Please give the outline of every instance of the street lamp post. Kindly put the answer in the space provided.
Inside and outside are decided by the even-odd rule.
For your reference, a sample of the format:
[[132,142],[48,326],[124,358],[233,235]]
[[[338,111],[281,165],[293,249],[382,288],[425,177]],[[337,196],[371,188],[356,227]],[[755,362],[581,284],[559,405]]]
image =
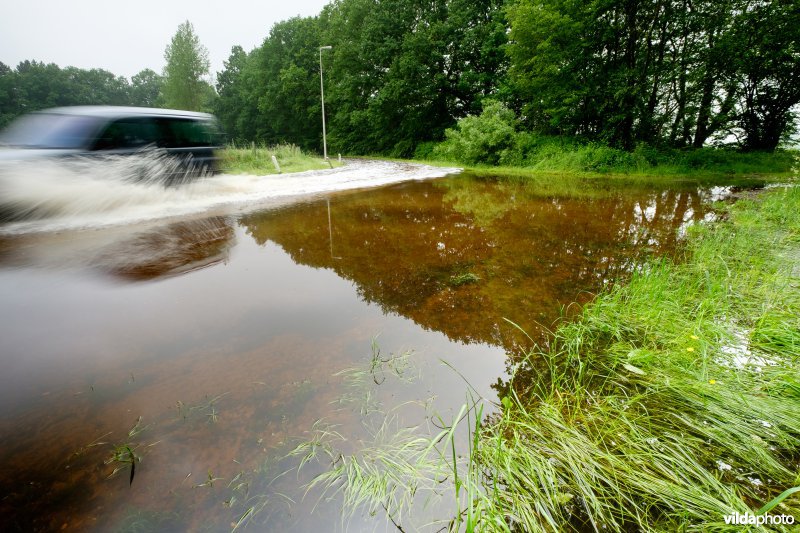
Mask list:
[[324,100],[324,87],[323,80],[322,57],[322,51],[332,49],[332,46],[321,46],[319,49],[320,71],[321,104],[322,112],[322,120],[323,142],[324,158],[327,162],[328,158],[327,154],[326,133],[325,111]]

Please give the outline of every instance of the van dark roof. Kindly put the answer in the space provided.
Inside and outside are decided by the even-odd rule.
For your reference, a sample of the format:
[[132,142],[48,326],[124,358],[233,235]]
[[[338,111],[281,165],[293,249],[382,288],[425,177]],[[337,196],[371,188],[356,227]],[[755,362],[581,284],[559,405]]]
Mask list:
[[213,120],[214,116],[207,113],[181,110],[154,108],[123,106],[71,106],[43,109],[34,113],[65,114],[100,117],[107,118],[120,118],[140,115],[149,116],[178,117],[182,117]]

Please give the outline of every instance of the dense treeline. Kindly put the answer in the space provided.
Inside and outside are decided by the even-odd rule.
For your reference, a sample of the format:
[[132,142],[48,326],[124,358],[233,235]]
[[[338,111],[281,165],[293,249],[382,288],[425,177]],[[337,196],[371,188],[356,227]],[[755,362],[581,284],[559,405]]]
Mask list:
[[146,69],[133,76],[130,81],[126,78],[101,69],[86,70],[73,67],[61,68],[54,64],[46,64],[34,61],[24,61],[13,69],[0,62],[0,127],[4,126],[20,114],[43,108],[70,105],[104,104],[109,105],[132,105],[150,107],[159,105],[161,88],[163,81],[162,77],[150,69]]
[[272,142],[291,141],[315,150],[320,147],[319,46],[334,46],[323,54],[330,142],[334,149],[345,152],[411,155],[422,142],[439,140],[461,118],[479,114],[487,97],[503,102],[514,113],[522,130],[541,135],[559,135],[630,150],[642,144],[675,148],[700,147],[716,140],[736,138],[744,150],[774,150],[793,127],[793,109],[800,100],[800,8],[796,0],[480,0],[334,0],[317,17],[292,19],[275,25],[263,45],[248,53],[236,46],[218,79],[218,112],[235,140]]
[[[234,142],[291,143],[316,151],[321,149],[320,61],[324,66],[328,143],[335,152],[404,156],[431,154],[432,143],[463,136],[440,153],[454,154],[466,148],[485,152],[484,163],[515,159],[501,154],[512,145],[519,161],[543,142],[612,147],[630,152],[636,149],[680,149],[734,141],[743,149],[772,151],[793,132],[800,93],[800,2],[789,0],[333,0],[317,17],[293,18],[274,25],[261,45],[249,52],[235,45],[216,81],[216,93],[202,77],[209,62],[188,21],[182,25],[164,57],[184,64],[179,68],[168,65],[162,76],[146,69],[128,81],[106,71],[65,68],[26,61],[13,70],[0,63],[0,126],[24,111],[48,106],[88,103],[183,107],[216,111]],[[185,72],[176,84],[170,83],[170,72]],[[465,131],[476,138],[464,140]]]
[[700,147],[713,137],[739,130],[744,148],[774,150],[790,122],[791,108],[800,101],[800,58],[797,47],[800,34],[800,4],[790,0],[659,0],[644,2],[635,0],[580,2],[565,0],[532,1],[520,0],[509,5],[511,71],[510,80],[521,107],[533,128],[582,135],[630,150],[638,142]]
[[262,45],[248,54],[235,46],[223,72],[218,74],[218,114],[234,139],[245,141],[255,140],[270,143],[288,141],[316,150],[321,147],[320,64],[320,46],[333,45],[333,50],[323,52],[326,103],[329,125],[329,142],[334,149],[350,153],[381,153],[410,156],[419,143],[442,138],[445,130],[458,119],[480,111],[483,97],[496,93],[508,65],[505,53],[506,26],[502,0],[337,0],[326,6],[318,17],[295,18],[276,24]]

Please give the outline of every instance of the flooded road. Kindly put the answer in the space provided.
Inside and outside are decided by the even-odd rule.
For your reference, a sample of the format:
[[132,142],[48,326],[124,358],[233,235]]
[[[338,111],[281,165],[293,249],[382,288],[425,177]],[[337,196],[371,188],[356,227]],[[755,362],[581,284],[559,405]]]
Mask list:
[[[649,257],[673,253],[686,226],[711,218],[710,204],[731,192],[719,187],[584,189],[579,194],[460,174],[441,178],[431,168],[361,164],[355,173],[332,171],[329,183],[288,176],[270,183],[286,194],[268,195],[262,186],[241,186],[244,177],[220,177],[216,194],[170,191],[164,204],[153,198],[130,211],[64,210],[53,217],[0,226],[0,293],[3,305],[0,326],[0,399],[4,408],[0,423],[0,517],[5,530],[227,531],[239,526],[257,530],[394,530],[383,516],[356,515],[350,523],[341,520],[339,500],[321,501],[319,493],[304,496],[304,486],[319,469],[309,468],[298,474],[286,452],[322,420],[344,437],[344,447],[357,448],[370,434],[363,427],[364,407],[343,401],[351,392],[342,370],[369,366],[379,348],[382,360],[408,353],[402,372],[374,371],[361,392],[389,407],[403,406],[398,428],[424,423],[433,410],[447,419],[464,403],[469,386],[493,403],[511,364],[534,341],[546,341],[547,330],[608,284],[625,278]],[[173,213],[174,195],[190,194],[192,203]],[[223,184],[236,190],[225,197]]]

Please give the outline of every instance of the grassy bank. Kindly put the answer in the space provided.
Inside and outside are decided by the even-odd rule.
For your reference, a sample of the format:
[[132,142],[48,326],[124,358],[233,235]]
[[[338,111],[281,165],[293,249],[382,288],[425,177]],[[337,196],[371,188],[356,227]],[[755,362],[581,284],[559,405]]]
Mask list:
[[321,157],[315,155],[303,153],[301,149],[294,145],[285,144],[273,146],[262,146],[252,145],[248,147],[229,146],[221,151],[221,163],[222,171],[228,173],[262,175],[275,174],[279,173],[272,160],[273,155],[277,159],[282,173],[288,173],[327,169],[340,165],[337,161],[330,160],[330,164]]
[[709,148],[686,151],[664,151],[662,157],[655,157],[649,160],[640,157],[636,152],[630,153],[606,147],[578,146],[563,146],[547,153],[519,159],[503,160],[498,164],[491,164],[479,161],[468,161],[433,151],[419,153],[416,161],[437,166],[462,167],[474,174],[523,178],[567,179],[577,177],[584,179],[591,178],[605,178],[645,179],[651,182],[654,178],[675,179],[688,179],[711,182],[735,179],[764,178],[776,181],[787,180],[797,175],[800,168],[800,152],[796,150],[787,150],[774,153],[743,153],[732,150]]
[[[800,484],[800,369],[800,190],[793,188],[769,193],[757,202],[743,201],[733,207],[729,220],[713,227],[694,229],[683,263],[657,262],[588,306],[578,321],[561,326],[547,350],[533,350],[509,383],[501,415],[485,429],[471,459],[486,477],[473,477],[473,482],[490,488],[472,501],[472,512],[479,530],[516,528],[527,531],[557,531],[573,529],[620,530],[629,528],[660,531],[738,529],[724,522],[726,514],[754,512],[785,490]],[[785,499],[770,512],[790,514],[800,521],[800,499],[796,494]]]
[[523,359],[514,362],[511,378],[496,387],[502,402],[488,419],[481,419],[482,403],[469,402],[449,425],[432,413],[426,415],[429,425],[443,429],[435,435],[404,430],[391,439],[382,435],[351,454],[336,448],[337,439],[324,432],[297,448],[305,463],[316,457],[327,469],[309,485],[329,495],[341,493],[348,513],[359,507],[372,514],[382,513],[401,530],[414,530],[412,515],[430,505],[452,509],[451,519],[438,523],[432,530],[471,531],[742,531],[741,525],[726,523],[726,516],[762,511],[774,517],[787,514],[800,523],[800,489],[800,480],[800,188],[782,188],[733,204],[727,217],[714,225],[691,227],[684,257],[678,261],[656,260],[584,308],[578,318],[561,324],[547,346],[534,347]]
[[674,148],[640,143],[632,150],[621,150],[596,141],[591,141],[577,137],[546,135],[524,130],[513,112],[500,103],[489,101],[480,115],[462,118],[454,127],[446,130],[444,141],[423,143],[415,148],[414,159],[439,160],[470,166],[504,166],[524,169],[529,172],[606,174],[628,174],[654,176],[664,175],[709,174],[742,175],[751,174],[790,175],[800,162],[800,153],[796,150],[777,150],[773,153],[759,152],[742,152],[731,147]]
[[772,153],[754,152],[746,153],[731,149],[709,147],[698,149],[660,149],[643,145],[630,152],[595,144],[581,144],[574,142],[550,140],[506,154],[504,164],[512,166],[521,167],[537,172],[555,172],[660,176],[692,175],[705,176],[721,175],[732,176],[753,175],[751,174],[784,176],[791,175],[793,166],[797,166],[800,154],[795,151],[785,150]]

